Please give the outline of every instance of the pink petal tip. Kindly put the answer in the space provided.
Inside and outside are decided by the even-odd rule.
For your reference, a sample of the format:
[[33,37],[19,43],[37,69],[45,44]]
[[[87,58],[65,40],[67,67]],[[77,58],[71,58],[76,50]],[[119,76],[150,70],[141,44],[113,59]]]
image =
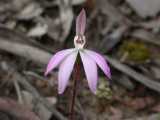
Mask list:
[[85,51],[96,63],[101,69],[108,78],[111,79],[111,75],[110,68],[108,64],[102,55],[96,52],[89,50],[85,50]]
[[96,94],[97,84],[98,79],[97,66],[95,61],[89,56],[84,52],[80,52],[81,59],[83,64],[85,73],[86,75],[89,87],[92,92],[92,93]]

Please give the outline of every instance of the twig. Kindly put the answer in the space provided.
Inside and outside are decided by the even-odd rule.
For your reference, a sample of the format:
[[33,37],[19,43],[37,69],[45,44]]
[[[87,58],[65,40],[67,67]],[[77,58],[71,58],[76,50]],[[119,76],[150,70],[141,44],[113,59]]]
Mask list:
[[4,39],[0,38],[0,48],[1,50],[5,50],[6,51],[22,57],[24,57],[29,60],[31,60],[39,64],[41,64],[41,66],[47,63],[48,59],[49,60],[51,56],[51,54],[40,49],[29,45],[20,43],[9,41],[6,39]]
[[77,98],[76,101],[76,106],[79,108],[81,116],[83,116],[83,120],[87,120],[87,117],[83,108],[79,100]]
[[17,93],[18,98],[18,102],[21,104],[23,104],[22,94],[21,93],[20,88],[18,84],[17,80],[13,80],[15,81],[13,82]]
[[116,60],[112,58],[105,56],[105,57],[108,61],[113,67],[129,76],[139,82],[143,84],[149,88],[158,92],[160,92],[160,83],[156,82],[154,81],[156,80],[153,80],[135,71],[128,66],[123,64]]
[[131,36],[134,37],[139,38],[139,39],[144,41],[155,45],[160,46],[160,39],[159,41],[160,37],[160,36],[157,36],[143,29],[139,29],[132,32],[134,33],[131,33]]

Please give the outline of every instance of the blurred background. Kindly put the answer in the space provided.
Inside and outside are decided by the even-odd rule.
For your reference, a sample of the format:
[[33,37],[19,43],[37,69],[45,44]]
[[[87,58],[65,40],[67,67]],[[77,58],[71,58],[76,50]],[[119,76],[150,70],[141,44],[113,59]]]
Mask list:
[[99,81],[96,95],[93,95],[89,90],[83,70],[81,72],[82,80],[79,81],[78,91],[76,99],[75,114],[75,120],[160,120],[160,64],[160,0],[0,0],[0,120],[67,120],[69,113],[68,113],[71,96],[72,80],[71,80],[65,93],[62,95],[57,95],[57,74],[58,70],[53,71],[49,76],[44,77],[44,72],[49,58],[56,52],[63,49],[73,47],[73,39],[75,35],[75,19],[83,7],[86,11],[87,17],[86,33],[86,48],[102,53],[111,67],[112,76],[111,87],[107,79],[101,71],[99,71]]

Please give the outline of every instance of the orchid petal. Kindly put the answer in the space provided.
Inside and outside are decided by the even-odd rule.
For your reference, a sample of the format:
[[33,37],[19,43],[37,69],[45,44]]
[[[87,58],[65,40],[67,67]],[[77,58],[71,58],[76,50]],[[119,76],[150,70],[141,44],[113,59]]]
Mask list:
[[85,50],[86,53],[93,59],[94,59],[94,60],[97,64],[102,70],[108,78],[111,78],[111,75],[110,68],[107,63],[103,56],[96,52],[89,50]]
[[48,64],[47,67],[45,74],[46,75],[53,69],[57,67],[61,62],[64,58],[72,52],[75,50],[73,49],[65,49],[67,50],[63,50],[58,52],[50,59]]
[[80,51],[80,54],[84,68],[87,79],[89,86],[89,87],[94,94],[96,92],[97,84],[98,77],[97,70],[96,62],[89,56],[86,54],[84,53],[86,52]]
[[58,76],[58,93],[61,94],[63,93],[68,83],[69,78],[72,72],[76,59],[78,52],[79,51],[76,51],[74,52],[65,58],[63,62],[60,64]]
[[84,9],[82,9],[80,13],[76,19],[76,35],[80,35],[78,34],[84,35],[86,24],[86,14]]

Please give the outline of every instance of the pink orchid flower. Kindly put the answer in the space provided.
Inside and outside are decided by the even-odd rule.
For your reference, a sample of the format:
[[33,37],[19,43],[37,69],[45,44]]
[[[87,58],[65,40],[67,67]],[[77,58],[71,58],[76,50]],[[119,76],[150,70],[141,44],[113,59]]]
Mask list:
[[96,93],[97,84],[98,76],[97,69],[97,65],[99,66],[104,73],[108,78],[112,78],[111,77],[110,69],[106,61],[103,57],[102,55],[93,51],[86,49],[83,48],[86,42],[85,36],[84,35],[86,23],[86,14],[84,8],[80,13],[76,20],[76,35],[74,39],[74,42],[75,48],[68,49],[62,50],[56,53],[50,60],[47,66],[47,68],[45,74],[46,75],[53,69],[57,67],[59,67],[58,78],[58,93],[61,94],[63,93],[67,85],[73,69],[74,65],[76,61],[77,55],[80,54],[81,60],[83,64],[85,73],[86,75],[90,90],[94,93]]

